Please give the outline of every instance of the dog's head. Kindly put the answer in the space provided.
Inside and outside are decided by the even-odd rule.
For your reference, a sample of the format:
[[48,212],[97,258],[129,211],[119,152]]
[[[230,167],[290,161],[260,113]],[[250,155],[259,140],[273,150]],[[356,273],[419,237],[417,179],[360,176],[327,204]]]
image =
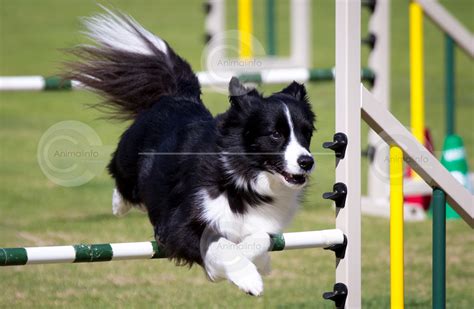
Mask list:
[[294,82],[284,89],[265,98],[254,89],[249,89],[243,86],[237,78],[233,78],[229,85],[231,107],[220,119],[218,125],[220,133],[222,137],[221,141],[224,151],[230,153],[226,161],[232,170],[244,178],[252,177],[252,172],[259,171],[266,171],[276,176],[287,186],[293,188],[298,188],[304,185],[314,165],[314,161],[309,149],[314,127],[315,116],[308,101],[305,88],[302,84]]

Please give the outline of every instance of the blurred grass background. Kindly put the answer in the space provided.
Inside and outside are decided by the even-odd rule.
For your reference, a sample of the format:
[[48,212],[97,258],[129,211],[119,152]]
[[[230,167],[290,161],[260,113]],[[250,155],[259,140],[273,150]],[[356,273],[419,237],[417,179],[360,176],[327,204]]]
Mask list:
[[[146,216],[135,212],[122,219],[113,217],[110,207],[113,182],[105,172],[83,186],[68,188],[55,185],[42,174],[36,159],[37,144],[43,133],[55,123],[66,120],[78,120],[92,127],[106,145],[115,145],[119,136],[127,124],[105,121],[97,111],[87,108],[87,104],[98,102],[98,98],[89,92],[0,93],[0,246],[27,246],[76,243],[140,241],[151,239],[153,234]],[[214,284],[207,282],[199,268],[188,269],[177,267],[166,261],[128,261],[86,265],[49,265],[5,268],[1,270],[0,308],[98,307],[185,307],[332,308],[332,303],[321,300],[322,292],[330,290],[334,282],[334,260],[331,253],[319,249],[273,253],[273,274],[265,280],[265,295],[259,299],[246,296],[229,283]],[[0,75],[56,75],[65,57],[61,50],[83,41],[79,17],[92,15],[100,10],[93,0],[0,0]],[[130,14],[146,27],[168,41],[178,53],[188,59],[196,70],[202,70],[201,61],[204,31],[204,16],[201,1],[167,0],[110,0],[103,3],[107,6],[114,6]],[[389,306],[389,220],[363,216],[363,308],[385,308]],[[447,302],[449,308],[471,308],[474,301],[474,233],[463,221],[449,221],[447,225]],[[405,258],[406,302],[408,308],[426,308],[431,306],[431,220],[406,224]],[[425,23],[425,45],[426,119],[434,137],[438,158],[444,134],[443,51],[444,35],[427,19]],[[392,1],[391,21],[392,111],[404,124],[409,125],[408,1]],[[316,156],[317,166],[301,210],[289,230],[293,231],[333,228],[334,214],[330,204],[320,198],[321,193],[330,189],[334,180],[333,156]],[[469,157],[469,166],[474,167],[473,101],[474,69],[472,61],[461,51],[457,49],[457,129],[464,139]],[[334,0],[312,1],[312,54],[314,67],[332,67],[334,63]],[[313,140],[312,152],[322,152],[321,143],[332,139],[334,131],[334,84],[308,85],[309,95],[318,117],[318,131]],[[441,1],[470,31],[474,31],[474,3],[469,0]],[[278,51],[288,54],[288,1],[278,1]],[[204,100],[214,113],[224,112],[228,106],[226,95],[205,91]],[[264,1],[257,0],[255,10],[256,36],[264,45]],[[235,29],[235,13],[229,12],[228,29]],[[282,86],[262,86],[261,90],[267,93],[279,90]],[[366,31],[369,14],[364,9],[362,27]],[[363,148],[365,148],[367,127],[363,125]],[[364,47],[362,62],[366,63],[368,52]],[[365,173],[362,179],[365,187]]]

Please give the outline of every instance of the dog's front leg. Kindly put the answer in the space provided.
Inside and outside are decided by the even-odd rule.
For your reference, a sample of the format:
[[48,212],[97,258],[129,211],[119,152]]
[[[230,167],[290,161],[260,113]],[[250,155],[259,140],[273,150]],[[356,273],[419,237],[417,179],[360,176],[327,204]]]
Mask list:
[[245,292],[255,296],[260,296],[263,292],[263,281],[255,265],[246,257],[241,253],[238,245],[222,237],[210,243],[204,257],[204,266],[208,276],[213,281],[221,279],[227,279],[236,285]]
[[271,245],[271,240],[269,235],[265,232],[256,232],[244,238],[244,239],[239,245],[240,252],[247,258],[253,262],[256,266],[258,270],[261,275],[268,275],[271,271],[270,255],[269,255],[268,251]]

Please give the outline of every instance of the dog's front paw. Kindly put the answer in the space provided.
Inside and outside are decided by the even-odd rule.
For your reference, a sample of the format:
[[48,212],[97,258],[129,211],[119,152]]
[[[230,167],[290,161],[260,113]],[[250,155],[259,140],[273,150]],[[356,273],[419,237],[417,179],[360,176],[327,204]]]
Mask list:
[[267,251],[266,253],[260,255],[256,257],[253,261],[257,268],[259,273],[263,276],[266,276],[270,274],[271,272],[271,261],[270,256]]
[[246,293],[253,296],[259,296],[263,294],[263,281],[260,275],[254,265],[250,265],[254,267],[247,267],[244,269],[239,271],[235,271],[228,275],[228,279]]

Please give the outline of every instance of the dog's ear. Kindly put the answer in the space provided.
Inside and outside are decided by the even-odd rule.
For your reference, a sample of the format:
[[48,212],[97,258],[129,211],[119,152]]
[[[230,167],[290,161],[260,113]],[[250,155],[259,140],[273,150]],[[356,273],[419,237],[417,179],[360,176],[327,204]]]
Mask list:
[[308,102],[307,101],[307,93],[304,84],[300,84],[295,81],[294,80],[291,84],[281,91],[281,93],[287,94],[293,97],[298,101]]
[[235,77],[232,77],[229,83],[229,94],[231,97],[236,96],[241,96],[246,94],[250,91],[239,81],[239,79]]
[[238,107],[242,108],[249,107],[251,103],[252,97],[260,97],[260,94],[255,89],[246,87],[240,82],[238,78],[232,77],[229,83],[229,97],[232,107]]

